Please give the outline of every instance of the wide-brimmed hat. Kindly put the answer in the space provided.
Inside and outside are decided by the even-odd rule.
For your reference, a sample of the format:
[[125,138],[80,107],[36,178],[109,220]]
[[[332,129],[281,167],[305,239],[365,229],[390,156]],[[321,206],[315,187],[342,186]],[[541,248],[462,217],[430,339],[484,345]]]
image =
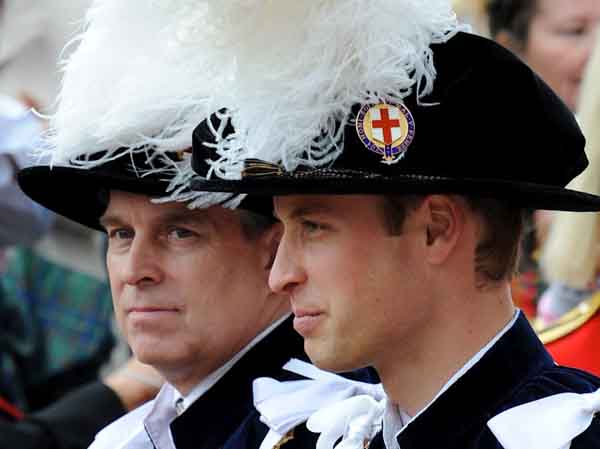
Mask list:
[[[98,220],[107,208],[110,190],[119,190],[145,195],[160,202],[174,201],[183,202],[191,208],[205,208],[214,205],[239,206],[241,197],[230,203],[233,195],[209,194],[189,190],[189,181],[194,174],[190,166],[192,130],[211,110],[203,99],[211,89],[209,74],[203,77],[197,72],[206,72],[202,50],[206,45],[203,40],[185,39],[186,30],[204,22],[204,15],[200,14],[194,20],[190,20],[193,5],[186,2],[149,2],[145,0],[94,0],[87,12],[81,32],[69,45],[76,46],[64,63],[63,77],[56,108],[49,121],[49,128],[38,151],[42,165],[27,168],[19,174],[19,182],[24,192],[34,200],[51,210],[94,229],[102,229]],[[247,198],[241,206],[271,216],[271,206],[268,200]]]
[[[349,109],[345,120],[339,121],[338,155],[325,163],[304,157],[302,147],[279,148],[267,159],[257,158],[251,148],[237,150],[238,159],[247,154],[236,180],[230,173],[224,180],[210,168],[223,163],[223,152],[216,152],[212,143],[219,118],[215,116],[201,123],[193,133],[193,164],[200,176],[191,187],[197,190],[272,195],[307,194],[407,194],[451,193],[499,198],[524,208],[588,211],[600,210],[600,197],[582,192],[566,189],[566,185],[586,168],[585,140],[572,113],[550,88],[526,65],[510,52],[488,39],[462,32],[445,42],[430,45],[436,74],[432,92],[420,97],[417,88],[400,102],[362,102]],[[303,160],[298,165],[289,168],[288,160]],[[222,133],[218,138],[227,140],[228,135]],[[320,135],[316,137],[313,146],[319,144]],[[232,124],[228,123],[230,132],[235,134]]]
[[[81,224],[97,230],[105,231],[99,221],[108,206],[111,190],[116,190],[143,195],[155,200],[165,202],[164,198],[169,195],[169,187],[172,182],[172,177],[169,173],[175,169],[173,163],[181,161],[186,155],[182,153],[165,153],[158,156],[151,151],[129,153],[91,168],[79,168],[71,166],[33,166],[21,170],[18,175],[18,181],[21,188],[30,198],[54,212]],[[268,217],[272,217],[272,203],[269,198],[250,196],[246,196],[238,207],[255,212]],[[225,204],[233,195],[221,195],[218,201],[212,199],[209,206]],[[183,197],[186,191],[178,193]]]

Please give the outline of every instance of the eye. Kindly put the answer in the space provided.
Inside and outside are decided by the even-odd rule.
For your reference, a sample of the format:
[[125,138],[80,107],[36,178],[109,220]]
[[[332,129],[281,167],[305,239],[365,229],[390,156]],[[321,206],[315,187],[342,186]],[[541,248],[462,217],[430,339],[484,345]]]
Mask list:
[[180,240],[187,239],[193,237],[197,235],[195,232],[185,228],[177,227],[173,227],[168,229],[168,238],[174,240]]
[[302,220],[301,225],[304,232],[309,235],[314,235],[322,232],[326,230],[327,226],[321,223],[311,220]]
[[563,28],[560,32],[561,35],[574,37],[583,36],[586,32],[586,27],[582,25],[578,25],[580,26],[574,26]]
[[134,233],[132,229],[124,228],[115,228],[113,229],[109,229],[108,232],[109,239],[120,240],[124,240],[131,239],[134,237]]

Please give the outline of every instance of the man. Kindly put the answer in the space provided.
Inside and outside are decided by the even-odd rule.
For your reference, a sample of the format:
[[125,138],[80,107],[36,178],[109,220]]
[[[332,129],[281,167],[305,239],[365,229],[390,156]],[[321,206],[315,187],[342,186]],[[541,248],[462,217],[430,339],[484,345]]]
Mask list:
[[[253,381],[261,376],[283,380],[299,378],[281,369],[290,358],[304,358],[302,339],[292,330],[289,303],[282,295],[271,293],[267,280],[281,230],[272,217],[271,200],[244,198],[238,211],[226,208],[231,195],[210,195],[189,191],[191,132],[205,110],[192,68],[203,68],[200,52],[181,44],[183,24],[189,26],[188,17],[179,7],[153,2],[96,1],[89,13],[87,26],[66,68],[58,107],[49,136],[50,154],[53,165],[32,167],[20,173],[19,184],[29,196],[59,214],[108,234],[107,265],[116,316],[121,330],[138,360],[155,367],[167,381],[155,399],[130,413],[98,433],[92,448],[168,449],[237,447],[258,447],[268,435],[269,446],[285,444],[288,449],[314,444],[314,437],[303,428],[293,429],[306,419],[305,412],[283,423],[267,411],[263,419],[255,408],[278,398],[266,387],[266,394],[253,398]],[[288,414],[299,411],[289,406]]]
[[[221,447],[253,410],[251,382],[263,376],[276,377],[290,357],[302,357],[302,342],[294,333],[288,320],[289,304],[268,290],[268,270],[273,259],[279,231],[271,220],[249,211],[232,211],[218,206],[201,210],[190,210],[182,203],[152,204],[149,199],[166,186],[159,180],[138,179],[129,169],[129,158],[119,158],[116,162],[93,169],[39,166],[24,170],[20,175],[20,183],[28,195],[57,212],[91,226],[105,228],[109,238],[107,263],[117,321],[134,354],[140,361],[156,368],[168,380],[156,400],[133,412],[99,434],[94,447],[114,447],[117,442],[135,447]],[[61,202],[76,185],[78,202]],[[154,183],[154,192],[140,193],[139,188],[149,188]],[[134,192],[125,190],[124,178]],[[118,430],[122,426],[129,430],[125,433]],[[112,181],[116,188],[108,188]]]
[[[320,97],[308,89],[307,79],[318,85],[316,72],[298,73],[296,83],[315,105],[313,139],[297,143],[298,129],[286,126],[287,139],[281,137],[279,116],[262,118],[262,128],[243,128],[245,141],[254,143],[257,134],[273,133],[279,152],[266,145],[241,148],[236,133],[223,136],[228,144],[211,163],[227,178],[212,177],[194,182],[197,189],[239,193],[274,194],[275,212],[285,227],[270,277],[272,290],[290,295],[296,330],[304,337],[307,354],[318,367],[336,371],[373,365],[380,376],[389,399],[387,407],[335,407],[308,420],[308,428],[321,429],[323,420],[337,420],[342,430],[349,414],[362,416],[366,422],[383,421],[383,430],[372,438],[370,448],[435,448],[600,447],[600,421],[592,417],[600,408],[600,380],[584,372],[556,365],[520,312],[512,304],[509,283],[517,262],[524,208],[600,211],[600,197],[563,188],[586,167],[583,137],[569,110],[527,66],[492,41],[465,33],[453,33],[441,41],[428,43],[429,51],[418,51],[413,67],[393,65],[415,55],[410,45],[390,45],[376,52],[361,40],[369,30],[361,28],[355,41],[333,42],[318,51],[328,55],[353,47],[354,65],[333,70],[336,83]],[[232,99],[229,120],[244,124],[245,105]],[[264,96],[274,111],[286,110],[291,97]],[[431,62],[435,67],[435,80],[428,91],[420,68]],[[377,86],[370,77],[377,71],[397,74],[397,79]],[[365,425],[349,444],[353,448],[374,436]],[[329,98],[337,103],[329,110],[339,126],[333,126],[320,115]],[[404,74],[414,82],[404,93],[397,88]],[[194,145],[195,158],[207,160],[207,147]],[[417,22],[411,29],[420,43],[423,30]],[[280,66],[272,62],[270,73],[279,73]],[[387,13],[373,21],[386,24]],[[338,434],[346,439],[352,428]],[[543,160],[544,170],[534,169]],[[332,447],[336,438],[321,447]],[[296,55],[307,49],[300,44]]]

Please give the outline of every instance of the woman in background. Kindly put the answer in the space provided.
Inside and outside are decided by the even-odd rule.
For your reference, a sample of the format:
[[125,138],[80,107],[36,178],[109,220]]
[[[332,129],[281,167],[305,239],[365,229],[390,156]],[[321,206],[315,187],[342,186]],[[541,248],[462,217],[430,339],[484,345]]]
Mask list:
[[[544,276],[549,280],[550,286],[541,297],[538,309],[538,318],[545,326],[539,333],[540,337],[559,364],[578,367],[600,375],[600,356],[597,348],[600,341],[600,215],[596,213],[582,214],[578,217],[568,213],[560,213],[555,215],[547,238],[542,246],[540,262]],[[586,151],[590,164],[582,175],[574,180],[571,187],[589,192],[600,193],[600,33],[594,52],[587,67],[581,90],[578,117],[587,140]]]
[[517,54],[540,75],[574,112],[577,108],[579,92],[584,70],[594,44],[594,34],[600,19],[600,2],[596,0],[489,0],[487,7],[491,37]]
[[[594,45],[595,33],[600,20],[600,0],[478,0],[483,3],[488,17],[488,30],[491,37],[518,55],[538,73],[575,113],[578,109],[581,85],[585,69]],[[552,214],[546,211],[536,211],[531,218],[529,228],[524,240],[523,255],[520,269],[521,273],[513,284],[513,296],[518,305],[533,319],[539,315],[543,323],[550,319],[546,312],[549,308],[556,309],[554,304],[550,306],[547,299],[539,300],[548,285],[539,273],[538,259],[539,249],[547,234]],[[560,306],[561,311],[568,306]]]

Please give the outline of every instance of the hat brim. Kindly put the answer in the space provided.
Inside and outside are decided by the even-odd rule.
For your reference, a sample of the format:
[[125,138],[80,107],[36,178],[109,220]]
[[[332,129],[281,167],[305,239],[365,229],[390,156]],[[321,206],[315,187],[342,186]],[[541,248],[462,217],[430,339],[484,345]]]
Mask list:
[[120,176],[100,171],[66,167],[33,166],[21,170],[18,175],[18,181],[23,192],[36,202],[54,212],[83,225],[97,230],[104,231],[99,221],[106,209],[108,202],[108,190],[119,190],[146,195],[152,197],[165,196],[165,184],[149,179]]
[[[81,169],[72,167],[52,166],[33,166],[21,170],[18,175],[18,181],[23,192],[36,202],[56,213],[83,225],[99,231],[106,232],[99,220],[107,208],[110,190],[118,190],[147,196],[151,198],[160,198],[166,196],[167,182],[151,177],[144,178],[133,175],[120,175],[100,167],[96,169]],[[273,217],[272,210],[272,202],[261,196],[247,196],[238,207],[266,217]]]
[[248,177],[240,180],[198,179],[192,182],[191,189],[196,190],[218,192],[246,193],[252,195],[266,195],[271,196],[325,194],[345,195],[350,194],[374,194],[378,195],[399,194],[460,194],[468,196],[489,197],[507,201],[520,208],[589,212],[600,211],[600,196],[559,187],[529,183],[517,183],[505,180],[463,178],[459,179],[430,176],[412,175],[389,177],[353,177],[349,179],[343,176],[329,177],[309,176],[305,175],[289,176]]

